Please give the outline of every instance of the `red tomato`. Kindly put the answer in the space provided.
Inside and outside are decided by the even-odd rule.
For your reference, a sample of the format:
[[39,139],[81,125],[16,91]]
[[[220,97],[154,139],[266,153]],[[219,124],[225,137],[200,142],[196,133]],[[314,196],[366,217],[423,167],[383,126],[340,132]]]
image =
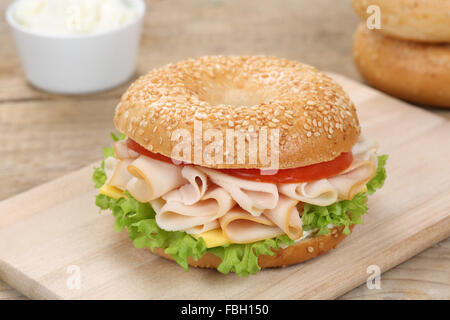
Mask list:
[[261,169],[219,169],[224,173],[241,178],[254,181],[274,183],[293,183],[313,181],[333,176],[343,171],[350,166],[353,160],[352,152],[344,152],[336,158],[330,161],[320,163],[302,167],[286,169],[281,169],[273,174],[261,174]]
[[[262,174],[260,169],[217,169],[222,172],[236,177],[253,181],[273,183],[293,183],[313,181],[333,176],[343,171],[350,166],[353,160],[352,152],[344,152],[334,159],[330,161],[320,163],[302,167],[287,169],[281,169],[273,174]],[[174,164],[175,162],[170,158],[157,153],[151,152],[141,146],[133,140],[128,138],[127,142],[127,146],[138,153],[151,158],[162,161]]]
[[156,160],[164,161],[173,164],[178,163],[180,162],[174,162],[177,160],[173,160],[170,158],[158,153],[154,153],[146,149],[137,143],[133,140],[129,138],[126,139],[127,147],[138,153]]

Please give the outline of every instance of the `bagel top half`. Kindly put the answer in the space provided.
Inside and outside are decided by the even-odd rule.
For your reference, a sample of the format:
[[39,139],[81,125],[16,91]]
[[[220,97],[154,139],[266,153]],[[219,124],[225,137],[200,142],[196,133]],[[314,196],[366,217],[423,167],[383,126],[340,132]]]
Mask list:
[[352,6],[356,12],[363,21],[367,20],[374,12],[367,8],[371,6],[378,6],[381,22],[381,29],[375,30],[387,35],[397,38],[414,41],[436,43],[446,43],[450,42],[450,29],[449,25],[450,13],[450,0],[352,0]]
[[[344,152],[348,152],[356,142],[360,133],[360,126],[354,105],[340,85],[323,73],[308,65],[289,60],[263,56],[206,56],[198,58],[185,60],[156,69],[138,79],[123,95],[116,109],[115,122],[117,129],[151,152],[180,160],[172,154],[172,149],[180,142],[172,136],[175,129],[185,129],[194,137],[194,123],[201,123],[203,134],[209,129],[215,129],[220,131],[224,140],[228,131],[256,134],[266,130],[268,137],[272,129],[279,129],[279,169],[300,167],[332,160]],[[197,160],[192,153],[190,163],[202,166],[216,168],[264,168],[268,165],[258,157],[257,162],[249,164],[248,157],[249,148],[245,148],[246,162],[242,164],[237,161],[231,163],[225,162],[212,165],[206,162],[204,156]],[[203,149],[212,141],[201,140]],[[194,149],[194,138],[189,142]]]

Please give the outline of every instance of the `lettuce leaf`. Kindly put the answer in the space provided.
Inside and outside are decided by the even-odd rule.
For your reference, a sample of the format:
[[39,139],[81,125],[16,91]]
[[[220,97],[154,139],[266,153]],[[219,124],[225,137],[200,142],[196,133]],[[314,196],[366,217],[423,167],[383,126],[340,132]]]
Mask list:
[[387,176],[386,172],[385,167],[388,157],[389,156],[385,154],[385,155],[378,156],[378,167],[377,165],[376,175],[371,179],[367,185],[367,193],[368,195],[372,195],[376,190],[381,188],[384,184],[384,182]]
[[241,277],[245,277],[251,274],[255,274],[261,270],[260,266],[258,264],[258,256],[263,254],[273,256],[275,253],[271,250],[280,248],[280,244],[291,245],[295,242],[286,235],[283,235],[278,237],[247,244],[232,244],[214,248],[208,249],[208,251],[218,256],[222,261],[217,270],[223,274],[227,274],[232,271]]
[[114,229],[118,233],[126,228],[133,243],[138,248],[142,248],[147,247],[153,251],[156,248],[166,248],[165,252],[173,257],[186,271],[188,267],[188,257],[190,256],[196,259],[200,258],[206,251],[206,245],[202,239],[196,239],[184,232],[169,232],[162,229],[157,226],[155,218],[155,213],[149,203],[142,203],[133,198],[129,193],[125,192],[126,198],[114,199],[101,194],[97,195],[96,200],[96,205],[103,210],[110,209],[116,219]]
[[319,206],[307,204],[305,206],[304,213],[302,217],[303,226],[303,230],[313,230],[318,229],[317,235],[324,235],[330,232],[328,225],[332,224],[337,227],[344,226],[343,233],[347,235],[350,234],[350,225],[363,223],[362,222],[361,216],[366,213],[368,208],[366,207],[367,196],[359,192],[352,200],[346,200],[335,203],[329,206]]
[[[209,251],[223,260],[216,270],[225,274],[233,272],[242,278],[261,271],[258,262],[258,255],[274,255],[273,249],[279,249],[280,245],[289,246],[295,242],[286,235],[247,244],[230,244],[213,248],[206,248],[206,244],[202,238],[197,239],[184,232],[169,232],[158,227],[155,218],[155,213],[149,203],[141,203],[135,199],[128,193],[124,191],[124,197],[117,200],[101,194],[96,196],[96,205],[102,210],[110,209],[115,219],[114,230],[118,232],[126,229],[133,243],[136,248],[148,248],[152,251],[156,248],[165,248],[165,253],[172,256],[177,263],[187,271],[189,257],[198,260]],[[378,167],[376,175],[367,185],[367,194],[359,193],[351,200],[341,201],[326,207],[306,204],[302,218],[304,230],[313,230],[318,229],[318,235],[329,233],[328,224],[345,227],[343,232],[346,234],[350,233],[349,225],[362,223],[361,216],[367,212],[366,197],[382,186],[386,177],[384,166],[388,155],[378,157]],[[104,160],[99,167],[94,169],[93,180],[96,188],[100,188],[106,182],[106,176],[104,168]],[[113,148],[103,148],[105,158],[113,155]],[[116,141],[123,138],[111,134],[112,138]]]
[[171,255],[177,263],[187,271],[188,269],[188,258],[191,257],[196,260],[200,258],[205,254],[207,249],[204,241],[202,238],[196,239],[184,232],[171,232],[163,230],[157,226],[156,221],[154,218],[140,220],[131,226],[136,233],[130,233],[130,237],[137,248],[143,248],[147,247],[153,251],[156,248],[165,248],[165,253]]
[[104,161],[103,159],[99,167],[95,167],[94,170],[94,172],[92,178],[93,179],[95,188],[99,188],[103,186],[107,179],[107,177],[104,168]]
[[122,133],[119,133],[117,136],[115,133],[111,132],[110,135],[111,139],[115,142],[122,140],[124,140],[126,137],[126,135]]

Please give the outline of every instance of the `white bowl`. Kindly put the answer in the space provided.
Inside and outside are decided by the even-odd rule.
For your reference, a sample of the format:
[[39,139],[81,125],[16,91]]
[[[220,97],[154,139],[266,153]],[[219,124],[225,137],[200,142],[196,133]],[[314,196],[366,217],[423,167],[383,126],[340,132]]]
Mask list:
[[7,10],[6,18],[11,28],[24,71],[30,83],[36,87],[51,92],[69,94],[83,94],[106,90],[125,82],[134,74],[136,65],[143,18],[146,10],[144,0],[130,0],[135,6],[138,11],[138,17],[119,28],[104,32],[85,35],[50,35],[33,32],[20,25],[14,18],[14,10],[19,0],[12,3]]

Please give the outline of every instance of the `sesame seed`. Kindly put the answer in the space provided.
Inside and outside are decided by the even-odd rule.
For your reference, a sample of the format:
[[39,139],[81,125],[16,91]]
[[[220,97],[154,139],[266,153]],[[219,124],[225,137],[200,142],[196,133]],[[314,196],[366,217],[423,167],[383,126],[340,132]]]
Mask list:
[[307,250],[309,250],[307,251],[311,253],[314,252],[314,248],[312,246],[308,246]]

